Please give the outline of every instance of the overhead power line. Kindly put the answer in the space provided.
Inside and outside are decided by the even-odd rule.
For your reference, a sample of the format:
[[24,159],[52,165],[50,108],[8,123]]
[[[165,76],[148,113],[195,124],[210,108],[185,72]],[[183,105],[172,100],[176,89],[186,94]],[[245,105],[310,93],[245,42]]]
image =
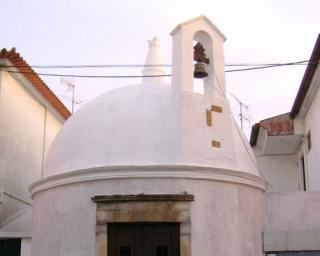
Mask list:
[[[28,66],[32,68],[45,69],[68,69],[87,68],[134,68],[153,67],[169,67],[173,66],[169,64],[153,65],[135,64],[104,64],[98,65],[99,64],[95,65],[30,65]],[[5,65],[7,66],[2,66],[5,67],[28,67],[25,65]]]
[[[133,68],[154,67],[172,67],[172,65],[170,64],[149,65],[139,64],[100,64],[102,65],[96,64],[98,65],[28,65],[30,66],[24,65],[0,65],[0,67],[4,67],[8,68],[13,67],[20,67],[18,68],[28,67],[40,69],[67,69],[88,68]],[[305,61],[300,61],[284,63],[243,63],[225,64],[225,66],[231,66],[229,67],[237,66],[241,67],[242,66],[261,67],[259,66],[273,66],[294,65],[307,65],[309,62],[309,60],[303,60]]]
[[[62,77],[84,78],[133,78],[152,77],[170,77],[171,75],[167,74],[169,75],[84,75],[66,74],[62,74],[44,73],[36,73],[37,75],[42,76]],[[34,74],[35,73],[29,72],[11,71],[7,71],[10,73],[30,74]]]
[[[171,74],[163,75],[83,75],[71,74],[49,73],[36,73],[40,76],[62,77],[84,78],[132,78],[153,77],[168,77],[172,76]],[[246,68],[235,69],[225,70],[225,73],[238,72],[254,70],[265,69],[285,66],[304,65],[309,64],[308,60],[303,61],[291,62],[286,63],[270,64],[263,66],[258,66]],[[35,74],[32,72],[28,72],[18,71],[8,70],[8,72],[12,73],[31,74]],[[18,67],[16,66],[0,66],[0,68],[3,67],[7,68],[14,67]],[[76,66],[78,67],[94,67],[89,65],[84,66]],[[135,67],[139,66],[140,67],[145,67],[145,65],[134,65]],[[95,67],[103,67],[100,65],[95,65]],[[127,66],[125,67],[129,67],[129,65],[122,65],[122,67]],[[120,66],[118,65],[107,65],[110,66]],[[156,65],[147,65],[150,66],[158,66]],[[60,66],[58,67],[62,67],[64,66]],[[314,63],[317,64],[319,63]]]
[[229,72],[248,71],[249,70],[264,69],[271,68],[285,66],[302,65],[302,64],[306,65],[309,63],[305,63],[309,61],[299,61],[295,62],[282,63],[274,64],[270,64],[263,66],[254,67],[238,69],[228,70],[225,71],[226,73]]

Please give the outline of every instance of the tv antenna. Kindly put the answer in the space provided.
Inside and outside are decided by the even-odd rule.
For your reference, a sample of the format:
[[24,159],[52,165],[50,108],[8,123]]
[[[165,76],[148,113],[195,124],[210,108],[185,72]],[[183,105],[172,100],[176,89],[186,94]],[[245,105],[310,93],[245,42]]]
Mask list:
[[[74,104],[82,106],[85,102],[85,100],[78,100],[74,99]],[[66,96],[61,94],[62,97],[70,101],[72,101],[72,98]]]
[[73,78],[69,78],[65,79],[66,78],[61,78],[61,83],[67,86],[67,88],[66,92],[71,92],[72,94],[71,98],[72,104],[72,110],[71,112],[73,115],[74,111],[74,107],[75,103],[78,103],[75,100],[74,96],[75,88],[75,80]]
[[251,119],[249,115],[248,114],[248,113],[245,114],[244,111],[246,112],[250,111],[249,110],[249,106],[248,105],[243,103],[241,100],[231,93],[230,94],[237,102],[239,104],[240,112],[239,114],[240,120],[241,129],[243,130],[243,125],[244,121],[245,121],[249,122],[249,126],[251,122]]

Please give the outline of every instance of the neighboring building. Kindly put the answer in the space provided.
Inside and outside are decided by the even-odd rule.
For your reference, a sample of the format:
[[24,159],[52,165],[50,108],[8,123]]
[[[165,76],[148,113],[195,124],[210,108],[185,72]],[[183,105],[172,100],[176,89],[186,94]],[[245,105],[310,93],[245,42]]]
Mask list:
[[291,112],[263,120],[253,126],[250,143],[254,150],[260,170],[271,186],[269,190],[274,191],[315,191],[320,190],[320,174],[319,170],[320,162],[320,118],[319,114],[320,104],[320,70],[319,66],[320,52],[320,35],[319,35],[297,95],[292,108]]
[[14,49],[8,51],[4,49],[0,52],[0,256],[30,255],[30,245],[32,216],[31,212],[32,206],[32,201],[30,197],[29,186],[36,181],[43,177],[43,162],[45,157],[52,142],[65,120],[70,116],[70,112],[65,107],[47,86]]
[[[319,35],[292,108],[291,112],[263,120],[253,126],[250,141],[255,154],[260,172],[269,183],[267,197],[267,208],[265,241],[264,245],[267,251],[308,251],[301,255],[320,255],[320,155],[320,117],[319,113],[320,107],[320,70],[319,66],[320,54],[320,35]],[[311,250],[319,252],[312,252],[318,254],[312,254]]]

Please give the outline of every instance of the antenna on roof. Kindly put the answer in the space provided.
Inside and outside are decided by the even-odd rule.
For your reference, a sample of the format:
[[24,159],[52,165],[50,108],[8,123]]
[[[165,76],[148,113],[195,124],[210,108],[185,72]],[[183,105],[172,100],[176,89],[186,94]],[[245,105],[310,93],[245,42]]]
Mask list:
[[[76,100],[75,98],[74,102],[77,106],[78,105],[82,106],[85,102],[85,100]],[[70,101],[72,101],[72,98],[66,96],[61,94],[62,97]]]
[[66,93],[67,92],[72,92],[72,98],[71,96],[72,106],[72,110],[71,112],[73,115],[74,111],[74,106],[76,102],[74,97],[75,85],[75,80],[73,78],[69,78],[65,79],[66,78],[61,78],[60,80],[62,84],[66,85],[67,87]]
[[249,106],[248,105],[243,103],[241,100],[231,93],[229,94],[236,100],[239,105],[240,109],[240,113],[239,113],[241,128],[243,131],[243,122],[245,121],[249,122],[249,126],[250,126],[251,120],[250,116],[246,113],[245,115],[244,113],[244,109],[247,113],[249,109]]

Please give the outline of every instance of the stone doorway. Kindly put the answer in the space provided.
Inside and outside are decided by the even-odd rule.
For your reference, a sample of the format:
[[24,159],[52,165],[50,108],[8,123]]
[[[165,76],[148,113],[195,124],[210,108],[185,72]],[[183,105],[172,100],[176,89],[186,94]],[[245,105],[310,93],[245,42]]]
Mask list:
[[[173,244],[179,248],[173,251],[179,254],[169,254],[171,249],[165,248],[166,244],[161,242],[167,238],[160,234],[151,250],[158,250],[158,254],[138,254],[138,256],[150,255],[161,256],[165,256],[167,251],[169,256],[191,256],[191,226],[190,205],[194,199],[194,196],[189,194],[139,194],[137,195],[102,195],[93,197],[92,200],[97,204],[96,221],[96,256],[135,256],[133,249],[123,244],[121,250],[122,254],[120,254],[120,247],[116,244],[116,249],[108,248],[113,246],[113,242],[110,241],[109,235],[114,236],[113,233],[118,231],[108,231],[110,229],[121,230],[123,226],[123,231],[118,232],[124,233],[128,226],[132,225],[129,229],[135,229],[136,224],[140,225],[147,231],[142,231],[140,242],[144,236],[151,233],[158,234],[166,230],[167,234],[171,232],[173,237],[171,239]],[[123,237],[123,241],[127,241],[129,245],[133,243],[130,237]],[[154,231],[150,226],[155,227]],[[140,231],[131,231],[133,233]],[[114,254],[115,250],[118,254]]]
[[108,255],[111,256],[180,256],[180,231],[179,223],[115,223],[113,224],[108,224]]

